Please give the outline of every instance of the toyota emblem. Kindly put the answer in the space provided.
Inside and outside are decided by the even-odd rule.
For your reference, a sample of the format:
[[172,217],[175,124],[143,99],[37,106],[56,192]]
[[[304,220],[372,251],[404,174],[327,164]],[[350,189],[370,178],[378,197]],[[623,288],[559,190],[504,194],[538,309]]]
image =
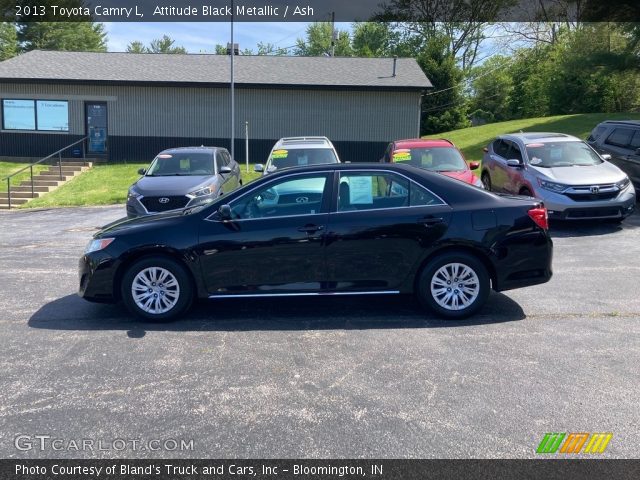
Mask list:
[[297,197],[296,199],[296,203],[307,203],[309,202],[309,198],[304,196],[300,197]]
[[162,197],[158,199],[158,202],[162,204],[166,204],[170,202],[170,199],[166,197]]

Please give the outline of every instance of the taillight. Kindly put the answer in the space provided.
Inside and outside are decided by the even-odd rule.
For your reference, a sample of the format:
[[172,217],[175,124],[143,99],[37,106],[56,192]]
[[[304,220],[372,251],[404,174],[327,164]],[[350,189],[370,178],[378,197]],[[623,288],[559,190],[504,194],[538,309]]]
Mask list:
[[528,214],[533,221],[540,227],[545,230],[548,230],[549,225],[548,222],[548,218],[547,211],[546,207],[542,206],[543,207],[538,207],[528,210]]

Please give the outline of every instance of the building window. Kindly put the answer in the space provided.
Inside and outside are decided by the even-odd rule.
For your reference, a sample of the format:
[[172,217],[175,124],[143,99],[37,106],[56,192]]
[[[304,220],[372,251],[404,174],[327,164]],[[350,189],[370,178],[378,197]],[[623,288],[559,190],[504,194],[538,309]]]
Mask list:
[[68,102],[55,100],[34,100],[12,99],[4,99],[2,103],[3,125],[3,129],[8,130],[28,130],[69,132],[69,123]]

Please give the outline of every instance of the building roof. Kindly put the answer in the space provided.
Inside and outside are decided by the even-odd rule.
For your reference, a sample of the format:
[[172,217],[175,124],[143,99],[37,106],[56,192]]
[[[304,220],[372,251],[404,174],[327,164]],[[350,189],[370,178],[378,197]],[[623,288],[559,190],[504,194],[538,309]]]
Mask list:
[[[230,57],[225,55],[201,54],[144,54],[46,51],[34,50],[0,63],[0,81],[9,82],[13,80],[59,82],[63,83],[82,82],[165,84],[171,83],[188,84],[229,84],[230,72]],[[240,55],[234,58],[234,80],[239,86],[266,85],[278,86],[335,87],[385,89],[423,89],[433,86],[413,58],[397,58],[396,77],[393,76],[393,58],[261,56],[248,56]]]

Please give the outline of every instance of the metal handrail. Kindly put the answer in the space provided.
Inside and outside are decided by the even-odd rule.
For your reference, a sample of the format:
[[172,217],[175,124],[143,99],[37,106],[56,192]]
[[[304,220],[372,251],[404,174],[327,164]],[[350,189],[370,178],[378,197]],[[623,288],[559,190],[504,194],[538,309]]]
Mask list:
[[89,138],[86,136],[81,139],[76,141],[49,155],[5,177],[1,181],[7,181],[7,188],[8,208],[11,209],[11,183],[10,185],[11,178],[19,174],[28,169],[30,170],[31,195],[33,199],[34,191],[33,167],[58,155],[59,179],[63,180],[62,171],[62,152],[80,143],[83,143],[82,158],[86,158],[85,146],[84,142]]

